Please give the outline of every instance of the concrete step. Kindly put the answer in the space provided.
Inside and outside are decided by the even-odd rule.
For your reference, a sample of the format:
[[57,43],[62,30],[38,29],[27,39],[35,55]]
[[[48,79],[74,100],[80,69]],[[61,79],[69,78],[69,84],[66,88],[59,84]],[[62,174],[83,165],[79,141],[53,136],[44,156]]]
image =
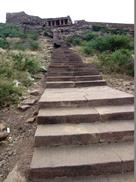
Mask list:
[[85,81],[98,80],[102,80],[102,76],[100,75],[94,75],[90,76],[88,75],[86,76],[77,76],[75,77],[76,81]]
[[132,105],[125,105],[121,106],[108,106],[90,107],[85,107],[73,108],[75,107],[67,108],[44,108],[39,110],[39,114],[38,115],[37,120],[39,124],[46,124],[64,123],[88,123],[95,122],[101,120],[101,121],[112,120],[132,119],[134,119],[134,106]]
[[65,72],[69,71],[69,72],[73,71],[78,72],[88,72],[93,70],[97,70],[94,68],[89,67],[85,67],[81,66],[79,67],[72,65],[74,66],[67,66],[63,67],[65,66],[61,67],[48,67],[48,71],[51,72]]
[[38,125],[37,128],[35,136],[35,146],[43,146],[64,145],[80,145],[98,143],[116,142],[127,141],[132,141],[134,136],[134,121],[132,120],[121,120],[117,122],[116,121],[104,122],[87,123],[73,124],[54,124]]
[[102,106],[102,107],[100,106],[96,107],[97,112],[99,113],[102,121],[112,120],[129,119],[134,119],[134,106],[132,105],[123,105],[121,106]]
[[123,173],[133,171],[134,165],[134,147],[132,142],[122,142],[124,143],[100,144],[95,145],[77,146],[45,147],[41,147],[35,148],[33,157],[32,162],[30,168],[30,175],[32,180],[36,178],[44,179],[49,178],[67,176],[79,176],[98,175],[102,175],[118,173],[123,174]]
[[104,80],[94,80],[92,81],[74,81],[76,82],[72,81],[62,81],[48,82],[47,80],[46,84],[46,88],[65,88],[78,87],[82,87],[97,86],[102,86],[106,85],[106,81]]
[[95,70],[83,71],[73,71],[63,72],[57,71],[59,72],[53,71],[48,70],[50,71],[47,72],[48,76],[55,76],[53,75],[60,76],[73,76],[71,75],[76,76],[92,75],[96,75],[100,73],[99,72]]
[[120,91],[116,89],[111,88],[107,86],[100,86],[98,87],[96,86],[94,87],[68,88],[64,88],[46,89],[39,101],[39,104],[41,108],[44,107],[72,107],[95,106],[114,105],[132,104],[134,103],[134,99],[133,95]]
[[[126,172],[128,173],[116,174],[101,175],[97,176],[87,176],[71,177],[58,177],[51,179],[46,179],[46,182],[65,182],[63,181],[68,182],[134,182],[134,174],[131,172]],[[45,182],[44,178],[43,180],[38,178],[36,178],[32,181],[35,182]]]
[[75,123],[90,122],[94,122],[99,120],[100,118],[99,113],[93,108],[43,108],[45,109],[40,109],[37,118],[37,122],[40,124],[47,124],[64,123]]
[[102,76],[100,75],[94,75],[90,76],[86,75],[88,76],[56,76],[58,77],[55,76],[51,77],[47,77],[47,81],[87,81],[98,80],[102,80]]

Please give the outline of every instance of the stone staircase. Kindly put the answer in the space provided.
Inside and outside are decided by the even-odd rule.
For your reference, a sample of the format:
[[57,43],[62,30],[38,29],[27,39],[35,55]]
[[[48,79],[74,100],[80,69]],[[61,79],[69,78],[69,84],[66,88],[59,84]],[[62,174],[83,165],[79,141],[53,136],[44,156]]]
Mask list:
[[52,64],[49,66],[48,71],[46,83],[47,88],[66,88],[79,87],[98,86],[106,85],[106,83],[99,74],[99,73],[95,67],[94,65],[86,64],[83,63],[80,57],[73,53],[74,52],[69,49],[65,48],[61,49],[63,48],[54,50],[54,52],[52,58]]
[[[133,143],[134,131],[134,117],[133,96],[115,89],[108,87],[95,67],[96,66],[84,64],[79,56],[69,49],[65,48],[59,48],[53,50],[52,61],[47,72],[46,81],[46,88],[39,102],[39,113],[37,119],[38,124],[35,136],[35,143],[33,156],[30,168],[30,177],[33,182],[59,181],[72,181],[94,182],[94,176],[98,177],[97,181],[101,182],[102,177],[99,178],[100,175],[119,174],[123,176],[133,171],[134,165]],[[117,177],[116,182],[130,182],[130,178],[127,180],[122,179],[122,177]],[[63,180],[64,177],[68,177],[67,178]]]

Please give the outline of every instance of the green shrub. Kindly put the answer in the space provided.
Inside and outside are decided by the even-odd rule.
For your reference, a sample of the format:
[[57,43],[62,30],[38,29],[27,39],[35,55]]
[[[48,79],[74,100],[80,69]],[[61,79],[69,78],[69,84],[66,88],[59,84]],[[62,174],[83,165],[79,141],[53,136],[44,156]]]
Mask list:
[[2,38],[0,38],[0,47],[4,49],[5,49],[9,48],[9,44],[6,39]]
[[7,80],[0,79],[0,106],[9,106],[11,104],[17,104],[21,95],[22,95],[22,89],[18,87],[14,86],[16,85]]
[[122,35],[108,35],[106,36],[98,37],[95,41],[93,45],[94,46],[94,50],[95,49],[102,52],[103,51],[109,50],[111,51],[115,51],[116,49],[125,48],[130,48],[130,38],[128,36]]
[[37,41],[30,39],[24,39],[20,41],[15,43],[12,45],[12,49],[21,50],[23,51],[28,49],[29,50],[33,50],[34,51],[38,49],[39,49],[39,43]]
[[31,58],[24,55],[20,53],[18,54],[13,54],[11,55],[14,62],[14,68],[17,70],[23,71],[27,71],[32,74],[34,74],[38,72],[39,71],[40,71],[41,66],[39,62],[39,61],[34,58],[31,57]]
[[82,35],[82,39],[86,41],[89,41],[95,39],[98,35],[94,32],[86,32],[86,33]]
[[91,41],[92,42],[88,42],[84,43],[84,46],[82,43],[82,50],[85,54],[89,55],[93,55],[95,52],[94,45],[93,47],[93,42]]
[[84,52],[88,54],[92,53],[92,50],[98,51],[100,52],[111,51],[111,52],[116,50],[119,49],[123,48],[128,49],[133,49],[133,45],[132,41],[130,37],[125,35],[107,35],[103,36],[100,36],[92,40],[87,42],[84,45],[84,49],[83,47]]
[[97,32],[103,30],[104,27],[99,26],[97,25],[93,25],[92,28],[92,30]]
[[27,34],[27,38],[29,38],[33,40],[37,40],[38,38],[38,33],[36,32],[28,32]]
[[38,42],[37,42],[33,40],[33,42],[31,39],[30,44],[30,48],[31,50],[35,50],[39,49],[39,45]]
[[11,24],[6,24],[0,23],[0,37],[20,37],[24,35],[22,34],[24,34],[22,29],[21,28],[21,27]]
[[117,50],[112,53],[104,52],[104,53],[99,55],[100,60],[101,62],[101,66],[105,67],[104,68],[104,70],[108,71],[109,73],[112,72],[127,74],[133,76],[134,74],[134,63],[132,59],[132,52],[130,50],[126,49],[120,49],[118,50]]
[[69,37],[67,40],[67,42],[75,46],[78,45],[80,45],[81,41],[81,38],[78,36],[72,36],[74,37]]

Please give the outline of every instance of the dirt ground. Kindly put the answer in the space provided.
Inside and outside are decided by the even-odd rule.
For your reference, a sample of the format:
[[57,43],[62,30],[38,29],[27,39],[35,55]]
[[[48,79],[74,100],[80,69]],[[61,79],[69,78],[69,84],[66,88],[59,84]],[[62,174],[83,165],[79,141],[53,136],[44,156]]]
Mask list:
[[[29,172],[29,167],[33,151],[34,137],[36,126],[37,125],[35,120],[33,121],[38,113],[38,101],[42,94],[45,88],[45,72],[37,75],[36,76],[35,83],[30,87],[28,91],[24,96],[24,97],[21,102],[23,103],[25,100],[34,101],[34,103],[31,103],[27,109],[20,109],[14,106],[13,106],[9,108],[0,109],[0,123],[4,123],[5,126],[6,124],[6,128],[9,128],[10,132],[8,137],[6,140],[0,141],[0,182],[2,182],[6,179],[8,174],[11,172],[11,174],[13,175],[9,175],[9,178],[4,182],[26,182],[25,178],[27,179]],[[50,61],[50,59],[52,48],[52,43],[50,39],[44,37],[40,37],[39,41],[41,49],[39,51],[35,52],[29,52],[29,54],[36,54],[42,61],[43,59],[43,65],[44,65],[46,69]],[[38,93],[34,94],[30,94],[29,90],[30,91],[38,91]],[[17,173],[18,178],[16,180],[13,176]],[[15,179],[11,179],[11,176],[14,178]]]
[[[10,128],[10,133],[8,139],[3,141],[4,142],[0,142],[0,182],[2,182],[6,177],[11,170],[17,165],[19,170],[22,175],[27,177],[28,175],[29,167],[32,155],[34,139],[34,136],[36,128],[36,121],[26,121],[29,119],[33,117],[35,118],[37,114],[38,110],[38,102],[34,103],[36,104],[30,106],[26,111],[18,110],[20,109],[15,109],[14,107],[2,109],[0,112],[0,120],[5,122],[7,127]],[[32,87],[31,90],[36,89],[40,92],[38,96],[30,96],[30,98],[37,100],[39,99],[41,95],[44,90],[44,85],[45,85],[44,81],[44,77],[42,74],[42,77],[37,84]]]

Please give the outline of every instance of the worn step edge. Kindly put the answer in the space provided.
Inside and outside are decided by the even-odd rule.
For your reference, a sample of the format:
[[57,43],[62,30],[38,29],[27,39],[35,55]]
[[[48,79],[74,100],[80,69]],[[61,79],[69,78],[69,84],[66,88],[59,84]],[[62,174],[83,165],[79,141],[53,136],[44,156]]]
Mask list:
[[133,171],[134,167],[133,144],[131,143],[120,143],[116,144],[101,145],[93,146],[95,145],[83,146],[70,146],[56,147],[52,147],[48,148],[42,147],[35,148],[35,149],[30,169],[30,175],[32,179],[36,177],[41,178],[49,178],[67,176],[81,176],[86,175],[84,176],[93,175],[103,175],[108,174],[121,173]]
[[46,82],[46,87],[49,88],[66,88],[81,87],[85,86],[83,87],[98,86],[104,86],[106,85],[106,81],[104,80],[94,80],[92,81],[71,81],[57,82],[59,81],[55,82],[57,81],[53,82]]
[[91,76],[63,76],[65,77],[61,76],[63,77],[59,76],[61,77],[53,76],[55,77],[51,76],[53,77],[48,77],[47,76],[46,81],[82,81],[97,80],[102,80],[102,76],[100,75],[93,75]]
[[60,101],[42,101],[40,98],[39,103],[39,107],[41,108],[48,107],[52,108],[53,107],[76,107],[91,106],[95,107],[96,106],[112,105],[116,106],[114,105],[132,104],[134,103],[134,97],[132,96],[130,97],[114,98],[95,99],[94,100],[92,99],[88,100],[90,99],[84,100],[76,100]]
[[[102,123],[101,122],[91,123],[87,124],[89,123],[81,124],[83,123],[77,124],[59,124],[51,125],[53,124],[43,125],[38,125],[37,128],[35,136],[35,146],[40,146],[67,145],[81,145],[100,143],[115,142],[128,141],[132,141],[134,136],[134,121],[132,120],[127,120],[125,121],[117,121],[119,122],[114,121]],[[73,132],[67,132],[71,130],[71,127]],[[121,127],[122,125],[123,129]]]
[[[112,106],[100,107],[109,109],[111,107],[110,111],[108,113],[106,112],[101,112],[97,107],[95,108],[88,107],[72,108],[60,108],[40,109],[37,118],[37,122],[40,124],[44,124],[67,123],[82,123],[82,122],[86,123],[95,122],[101,120],[101,121],[112,120],[120,120],[124,119],[129,120],[134,119],[134,107],[132,110],[132,105],[127,105],[123,106]],[[114,111],[111,110],[113,107]]]
[[[46,179],[46,182],[65,182],[63,181],[68,182],[134,182],[134,176],[133,172],[127,172],[129,173],[115,174],[102,175],[94,176],[88,176],[66,177],[57,177],[52,179],[52,178],[50,179]],[[45,180],[43,179],[35,178],[33,182],[45,182]]]

